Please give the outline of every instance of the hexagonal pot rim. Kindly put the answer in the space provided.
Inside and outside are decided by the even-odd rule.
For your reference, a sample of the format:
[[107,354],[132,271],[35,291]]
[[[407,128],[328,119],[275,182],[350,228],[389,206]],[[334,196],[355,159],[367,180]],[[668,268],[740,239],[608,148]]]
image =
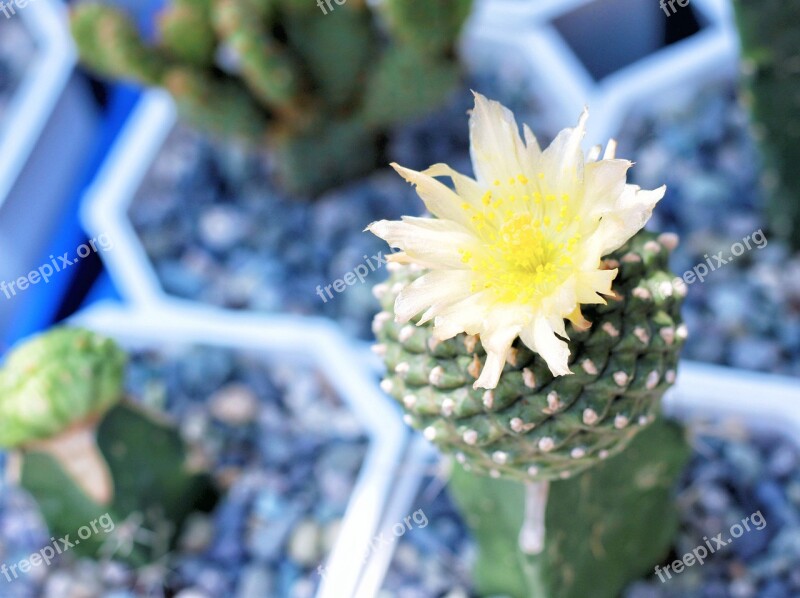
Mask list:
[[36,0],[24,8],[20,8],[12,18],[21,19],[33,38],[37,52],[18,87],[0,128],[0,175],[0,208],[4,202],[35,146],[55,106],[70,78],[77,59],[77,55],[67,28],[66,8],[54,0]]
[[479,65],[492,56],[498,57],[511,52],[523,57],[530,71],[529,92],[547,100],[544,105],[549,121],[561,126],[573,126],[585,105],[591,108],[586,137],[590,144],[604,144],[619,133],[626,119],[635,110],[652,113],[668,105],[683,103],[699,87],[713,81],[733,79],[738,71],[738,39],[731,7],[725,0],[690,0],[707,23],[703,30],[687,38],[666,46],[618,70],[599,81],[594,80],[588,70],[553,24],[553,19],[579,7],[599,0],[543,0],[534,6],[513,0],[484,0],[479,2],[463,36],[462,54],[470,65]]
[[359,420],[370,440],[369,449],[359,474],[344,517],[340,534],[327,560],[328,573],[321,583],[317,598],[338,598],[355,595],[363,567],[351,555],[364,553],[378,532],[386,506],[391,500],[398,467],[410,437],[395,408],[379,388],[371,369],[363,364],[362,353],[330,322],[321,318],[260,315],[225,310],[201,305],[172,307],[128,308],[109,302],[90,307],[70,319],[71,324],[86,327],[119,339],[125,346],[141,346],[162,342],[212,345],[273,355],[292,363],[308,363],[318,368]]
[[167,137],[177,122],[176,108],[170,96],[162,90],[152,90],[144,93],[104,161],[95,178],[85,192],[80,211],[80,218],[88,234],[96,238],[104,234],[111,240],[114,248],[100,254],[113,282],[123,298],[136,306],[147,307],[182,304],[189,306],[199,302],[174,298],[165,292],[151,261],[134,229],[128,216],[128,209]]

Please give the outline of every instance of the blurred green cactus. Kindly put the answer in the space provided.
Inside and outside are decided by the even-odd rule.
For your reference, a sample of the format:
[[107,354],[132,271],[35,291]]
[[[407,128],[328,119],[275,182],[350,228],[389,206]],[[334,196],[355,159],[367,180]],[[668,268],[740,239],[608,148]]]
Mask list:
[[104,76],[131,80],[144,85],[165,87],[173,96],[183,115],[195,125],[222,134],[269,144],[274,150],[276,178],[290,193],[315,194],[348,179],[365,174],[381,162],[381,141],[392,126],[427,113],[445,101],[460,75],[454,52],[457,36],[471,8],[472,0],[386,0],[376,9],[369,8],[363,0],[350,0],[344,4],[307,0],[171,0],[157,18],[155,42],[145,42],[127,16],[116,8],[94,3],[79,4],[72,14],[72,30],[84,64]]
[[796,165],[800,155],[800,41],[800,4],[783,0],[734,0],[741,40],[744,74],[744,99],[751,112],[755,135],[762,149],[765,170],[763,178],[768,198],[768,214],[773,230],[786,240],[796,249],[800,249],[800,170]]
[[86,330],[60,327],[29,341],[12,351],[0,373],[0,446],[15,450],[12,470],[20,483],[36,500],[53,535],[75,535],[78,529],[104,518],[107,527],[76,543],[73,549],[84,556],[108,554],[140,566],[166,555],[187,516],[194,510],[211,508],[218,497],[209,476],[188,467],[186,450],[175,427],[123,399],[123,376],[127,356],[113,341]]
[[[474,578],[482,595],[507,594],[517,598],[616,596],[623,585],[641,575],[668,552],[675,521],[669,508],[671,488],[688,453],[681,432],[659,419],[660,398],[675,379],[679,353],[687,333],[679,312],[686,286],[669,271],[668,260],[677,238],[642,231],[605,259],[605,267],[619,269],[612,288],[615,294],[605,305],[586,305],[584,315],[592,325],[583,330],[568,324],[571,375],[554,377],[543,359],[516,339],[496,389],[472,389],[486,356],[479,337],[460,334],[443,342],[434,337],[432,322],[397,324],[391,316],[397,294],[423,272],[394,263],[389,281],[375,289],[384,310],[375,317],[374,329],[388,372],[381,386],[406,409],[406,421],[459,462],[451,489],[475,533],[481,553]],[[526,490],[538,496],[537,538],[528,537],[526,547],[519,532]],[[635,455],[623,450],[636,443]]]
[[0,373],[0,447],[8,448],[32,441],[47,439],[72,426],[87,420],[97,419],[120,400],[126,355],[113,341],[81,329],[61,328],[27,342],[11,353]]

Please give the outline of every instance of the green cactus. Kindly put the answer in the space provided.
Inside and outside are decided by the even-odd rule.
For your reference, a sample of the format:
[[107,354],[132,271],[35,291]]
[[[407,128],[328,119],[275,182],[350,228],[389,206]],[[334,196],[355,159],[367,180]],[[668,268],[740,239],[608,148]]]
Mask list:
[[122,398],[121,388],[126,360],[125,353],[112,341],[82,329],[60,328],[23,344],[9,355],[0,374],[0,447],[8,448],[32,441],[48,439],[61,431],[89,420],[96,420]]
[[193,124],[218,133],[272,146],[277,180],[290,192],[311,195],[368,172],[382,162],[382,140],[397,123],[421,116],[442,104],[460,77],[454,53],[455,41],[473,0],[386,0],[378,9],[369,9],[363,0],[349,0],[345,4],[295,0],[172,0],[158,17],[156,42],[145,42],[124,13],[113,7],[93,3],[79,4],[72,14],[72,30],[84,64],[105,77],[128,79],[143,85],[165,87],[173,96],[182,114]]
[[[111,555],[140,566],[165,556],[186,518],[193,511],[210,509],[218,497],[208,475],[189,468],[186,451],[175,426],[123,399],[124,352],[112,341],[84,329],[60,328],[32,339],[13,351],[0,373],[0,446],[14,450],[13,461],[20,485],[34,496],[52,533],[59,536],[70,534],[74,539],[78,529],[94,524],[93,533],[75,543],[73,551],[86,556]],[[112,529],[95,529],[103,517]]]
[[763,178],[768,198],[768,215],[774,231],[784,238],[796,249],[800,249],[800,170],[796,166],[800,153],[800,75],[798,47],[800,47],[800,4],[781,0],[735,0],[735,5],[744,61],[745,81],[743,97],[751,112],[756,137],[762,148],[765,170]]
[[473,569],[474,583],[480,595],[520,598],[616,598],[624,586],[637,578],[654,574],[654,564],[662,561],[668,554],[678,526],[678,515],[673,503],[672,485],[691,455],[680,428],[659,419],[644,433],[636,436],[627,450],[572,479],[551,483],[543,522],[546,535],[545,549],[537,555],[521,551],[517,538],[524,523],[526,486],[513,480],[498,480],[466,472],[459,466],[454,467],[449,489],[477,540],[480,550]]
[[585,331],[568,326],[572,376],[553,377],[544,361],[517,340],[497,388],[488,391],[472,389],[485,355],[478,338],[462,334],[441,343],[433,338],[431,323],[421,326],[395,324],[390,316],[397,293],[416,276],[405,267],[395,270],[387,283],[378,289],[384,311],[376,316],[374,329],[389,372],[382,387],[405,407],[407,421],[446,452],[452,452],[469,470],[497,477],[503,476],[522,481],[563,479],[574,475],[619,452],[656,417],[660,398],[675,379],[679,351],[686,335],[680,316],[681,295],[686,287],[675,284],[667,264],[673,238],[663,237],[663,244],[653,233],[641,232],[606,259],[609,266],[620,267],[613,288],[617,295],[605,305],[587,305],[584,315],[593,325]]
[[[517,598],[616,596],[621,586],[643,574],[668,552],[676,522],[669,508],[671,488],[688,453],[681,433],[659,419],[659,400],[675,379],[679,350],[687,334],[680,317],[680,304],[686,288],[668,271],[668,255],[677,242],[674,236],[641,232],[604,260],[606,268],[620,268],[607,305],[585,305],[584,317],[593,324],[586,330],[568,326],[571,376],[553,377],[544,360],[516,340],[496,389],[472,389],[486,358],[479,338],[462,333],[444,342],[434,338],[432,325],[396,324],[390,314],[400,290],[423,273],[419,268],[393,264],[389,281],[375,289],[384,310],[375,317],[374,329],[388,372],[381,386],[406,409],[405,420],[459,462],[451,489],[475,534],[481,553],[474,576],[481,595],[507,594]],[[521,549],[520,527],[526,491],[539,495],[535,532]],[[636,450],[622,451],[635,442]]]

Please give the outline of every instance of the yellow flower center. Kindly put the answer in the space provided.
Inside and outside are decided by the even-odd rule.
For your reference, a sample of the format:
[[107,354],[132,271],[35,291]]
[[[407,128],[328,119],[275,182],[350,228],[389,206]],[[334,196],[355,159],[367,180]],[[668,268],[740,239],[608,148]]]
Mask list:
[[553,292],[572,270],[575,250],[581,238],[579,227],[580,218],[570,209],[570,196],[545,192],[543,176],[539,175],[535,184],[520,174],[516,179],[509,179],[504,195],[500,196],[501,181],[495,181],[494,189],[486,192],[482,199],[482,209],[478,210],[467,204],[462,205],[463,209],[475,212],[470,218],[483,242],[479,255],[467,250],[460,250],[462,262],[469,264],[474,276],[471,291],[490,290],[498,302],[536,305]]

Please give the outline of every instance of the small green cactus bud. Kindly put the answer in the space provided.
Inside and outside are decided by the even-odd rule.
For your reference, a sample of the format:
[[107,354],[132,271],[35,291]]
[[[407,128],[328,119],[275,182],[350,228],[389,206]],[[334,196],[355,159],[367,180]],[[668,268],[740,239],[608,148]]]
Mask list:
[[122,398],[123,374],[127,357],[114,341],[86,330],[74,328],[59,328],[28,341],[12,351],[0,373],[0,447],[11,448],[50,438],[89,420],[96,420]]

